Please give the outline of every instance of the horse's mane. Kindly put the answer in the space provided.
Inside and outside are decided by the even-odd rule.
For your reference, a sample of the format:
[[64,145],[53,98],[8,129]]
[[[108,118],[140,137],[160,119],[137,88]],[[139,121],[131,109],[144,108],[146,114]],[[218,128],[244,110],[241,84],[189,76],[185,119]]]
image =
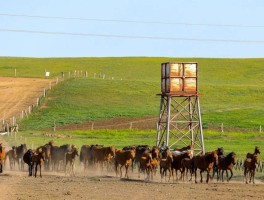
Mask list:
[[213,161],[214,156],[215,152],[214,151],[212,152],[207,153],[204,157],[205,160],[210,162]]
[[232,161],[233,156],[235,156],[235,154],[236,153],[233,152],[229,153],[226,157],[226,159],[227,163],[231,163]]
[[225,148],[221,147],[217,149],[217,152],[218,156],[223,155],[224,155],[224,149]]

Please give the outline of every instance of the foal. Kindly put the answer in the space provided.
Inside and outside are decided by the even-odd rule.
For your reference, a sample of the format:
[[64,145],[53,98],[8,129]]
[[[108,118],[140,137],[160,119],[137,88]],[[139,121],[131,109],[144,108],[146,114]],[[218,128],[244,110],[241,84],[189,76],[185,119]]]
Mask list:
[[45,158],[45,154],[46,153],[42,152],[42,149],[39,149],[39,152],[35,152],[32,157],[32,160],[35,167],[35,178],[37,175],[37,167],[39,166],[40,173],[40,177],[42,177],[41,170],[41,166],[43,165]]

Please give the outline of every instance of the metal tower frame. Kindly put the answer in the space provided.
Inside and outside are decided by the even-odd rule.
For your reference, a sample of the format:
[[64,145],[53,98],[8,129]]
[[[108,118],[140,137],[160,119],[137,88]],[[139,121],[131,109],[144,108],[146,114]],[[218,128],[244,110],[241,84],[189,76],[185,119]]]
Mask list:
[[179,96],[168,94],[161,94],[160,111],[158,120],[157,129],[156,145],[160,146],[162,141],[165,141],[165,144],[170,148],[180,147],[189,145],[193,145],[194,147],[195,154],[203,153],[204,155],[205,151],[202,126],[200,106],[199,99],[198,95],[190,96]]

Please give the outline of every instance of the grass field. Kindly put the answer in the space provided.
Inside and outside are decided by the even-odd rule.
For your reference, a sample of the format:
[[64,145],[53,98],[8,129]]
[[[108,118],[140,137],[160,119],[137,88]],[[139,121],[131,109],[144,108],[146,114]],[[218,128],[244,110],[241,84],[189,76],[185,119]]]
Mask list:
[[[167,61],[194,61],[199,63],[199,89],[203,123],[205,128],[214,129],[219,128],[223,122],[225,128],[229,128],[233,129],[237,128],[254,131],[253,130],[257,131],[264,121],[264,87],[262,75],[264,59],[227,59],[171,58],[154,58],[142,57],[120,58],[6,58],[2,57],[0,60],[0,73],[5,76],[14,76],[14,68],[17,72],[17,76],[30,77],[44,77],[45,70],[51,72],[51,78],[57,76],[61,77],[61,72],[65,72],[67,78],[68,72],[79,71],[88,71],[89,78],[74,78],[68,79],[57,86],[49,93],[49,97],[45,101],[46,106],[39,110],[28,119],[21,122],[21,128],[26,129],[35,129],[51,127],[55,120],[57,125],[80,123],[87,121],[120,117],[130,117],[157,116],[158,112],[160,98],[155,94],[160,93],[160,63]],[[98,77],[100,73],[105,75],[105,80]]]
[[[38,108],[30,117],[20,122],[20,128],[28,139],[33,141],[39,137],[29,133],[48,130],[52,127],[55,121],[57,126],[68,124],[75,124],[94,120],[124,117],[128,118],[135,117],[158,116],[160,97],[155,95],[160,92],[160,63],[170,61],[188,61],[199,62],[199,88],[203,125],[208,134],[205,138],[206,148],[211,149],[221,146],[227,145],[230,150],[240,149],[241,154],[251,151],[258,144],[263,147],[263,137],[258,132],[260,125],[264,126],[264,92],[263,69],[264,59],[217,59],[195,58],[155,58],[145,57],[111,58],[22,58],[0,57],[0,76],[13,76],[16,68],[16,75],[20,77],[44,77],[44,71],[51,71],[51,79],[57,76],[61,77],[61,72],[66,72],[65,77],[70,72],[77,71],[88,72],[88,78],[71,78],[61,82],[48,93],[48,98],[43,99],[43,106]],[[95,140],[87,135],[102,134],[98,132],[90,132],[86,133],[66,132],[75,135],[70,141],[80,144],[87,139],[87,143],[102,143],[106,145],[111,143],[119,145],[133,143],[128,138],[129,131],[117,132],[108,130],[102,132],[106,135],[117,135],[115,139]],[[225,129],[239,129],[248,133],[245,137],[244,133],[226,133],[221,135],[217,132],[209,132],[219,128],[223,122]],[[154,139],[149,140],[148,133],[134,132],[139,136],[132,141],[137,144],[142,143],[142,138],[152,144]],[[105,75],[105,79],[99,78],[98,74]],[[58,138],[58,143],[66,140]],[[151,131],[151,138],[155,131]]]
[[[128,145],[148,144],[149,145],[154,146],[156,141],[156,131],[152,130],[148,131],[132,130],[107,130],[81,131],[78,130],[74,131],[67,131],[67,134],[65,136],[65,132],[57,132],[52,134],[48,132],[38,131],[31,132],[33,131],[20,132],[17,136],[15,141],[14,136],[6,136],[4,137],[7,142],[12,145],[18,145],[23,142],[26,142],[29,148],[35,148],[38,146],[43,145],[47,143],[52,140],[54,141],[56,145],[69,144],[74,144],[80,147],[85,144],[91,145],[92,144],[102,144],[106,146],[115,145],[118,149]],[[232,151],[237,154],[237,158],[244,159],[246,154],[246,153],[254,151],[255,146],[263,146],[264,135],[260,133],[241,133],[235,132],[221,133],[213,131],[204,131],[204,137],[205,147],[206,151],[211,151],[216,149],[219,147],[224,147],[225,154],[226,154]],[[264,154],[262,152],[259,159],[264,160]]]

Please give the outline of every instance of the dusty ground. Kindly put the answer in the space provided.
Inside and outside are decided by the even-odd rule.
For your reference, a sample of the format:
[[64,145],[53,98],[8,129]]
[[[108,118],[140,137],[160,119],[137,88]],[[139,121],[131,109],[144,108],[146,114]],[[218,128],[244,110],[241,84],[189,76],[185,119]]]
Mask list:
[[53,200],[62,199],[201,199],[205,200],[220,199],[226,200],[233,199],[254,199],[264,200],[263,188],[264,190],[264,184],[258,178],[255,185],[251,184],[246,185],[243,181],[242,176],[237,176],[229,183],[218,183],[214,180],[210,184],[189,182],[179,182],[175,183],[161,182],[159,176],[154,177],[154,181],[147,182],[143,180],[143,175],[141,175],[141,179],[138,179],[137,174],[130,171],[130,176],[129,180],[117,178],[113,172],[109,173],[105,172],[96,172],[91,169],[87,172],[82,171],[81,167],[76,167],[76,177],[65,176],[63,172],[57,173],[47,172],[43,172],[43,178],[38,177],[36,178],[27,176],[27,172],[14,171],[10,171],[7,169],[0,176],[1,200],[27,200],[36,199],[40,200],[45,199]]

